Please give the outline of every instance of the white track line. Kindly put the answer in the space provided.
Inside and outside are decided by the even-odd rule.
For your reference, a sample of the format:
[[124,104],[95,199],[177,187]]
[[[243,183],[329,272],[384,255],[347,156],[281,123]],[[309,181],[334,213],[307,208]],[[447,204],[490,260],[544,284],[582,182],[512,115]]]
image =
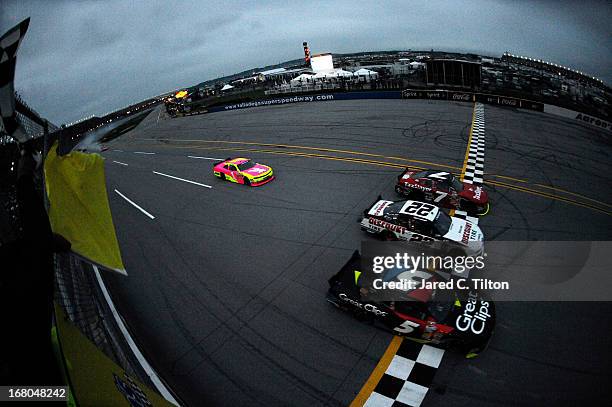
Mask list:
[[112,151],[117,152],[125,152],[122,150],[115,149]]
[[113,160],[113,162],[121,165],[128,166],[128,164],[121,162]]
[[212,188],[212,186],[204,184],[189,180],[170,175],[155,171],[153,171],[153,173],[164,176],[170,178],[174,179],[193,184],[208,188]]
[[92,265],[97,280],[101,290],[114,318],[122,334],[126,340],[130,348],[138,361],[159,392],[167,401],[178,406],[179,404],[161,380],[152,367],[148,362],[132,338],[116,308],[102,279],[98,268],[96,265]]
[[137,151],[133,153],[136,154],[140,154],[149,155],[153,155],[157,153],[151,152],[143,152]]
[[189,158],[197,159],[212,160],[218,161],[222,161],[225,159],[215,158],[208,157],[196,156],[186,156]]
[[131,200],[124,195],[116,189],[114,189],[115,192],[128,202],[138,209],[147,216],[151,219],[155,219],[155,217],[141,207]]

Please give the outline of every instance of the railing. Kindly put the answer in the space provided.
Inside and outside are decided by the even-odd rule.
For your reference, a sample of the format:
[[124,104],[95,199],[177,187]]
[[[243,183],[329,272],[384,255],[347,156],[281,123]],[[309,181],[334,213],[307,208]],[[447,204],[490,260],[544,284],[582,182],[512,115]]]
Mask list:
[[[123,369],[127,373],[153,389],[159,388],[152,380],[150,374],[139,360],[117,323],[116,319],[97,279],[91,264],[72,254],[54,254],[55,293],[55,300],[62,308],[71,322],[101,351]],[[56,126],[41,117],[21,100],[17,98],[16,113],[19,121],[28,136],[37,149],[43,150],[44,139],[61,137],[61,132],[57,132],[49,137],[43,137],[57,130]],[[42,174],[38,173],[35,178],[42,179]],[[42,183],[36,187],[43,188]]]

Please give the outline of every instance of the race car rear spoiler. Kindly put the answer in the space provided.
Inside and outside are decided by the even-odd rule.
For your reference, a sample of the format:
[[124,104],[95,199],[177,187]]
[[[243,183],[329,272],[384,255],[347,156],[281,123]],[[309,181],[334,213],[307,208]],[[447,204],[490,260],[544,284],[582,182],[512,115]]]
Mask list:
[[230,160],[233,158],[229,157],[228,158],[221,160],[217,161],[213,161],[213,162],[212,166],[215,167],[217,165]]
[[407,172],[411,171],[409,167],[406,167],[403,172],[399,175],[397,177],[398,183],[402,178]]
[[[348,280],[352,281],[353,277],[352,276],[354,270],[360,270],[361,266],[361,256],[359,250],[355,250],[352,255],[342,268],[328,280],[330,286],[333,286],[336,282],[341,281],[343,276]],[[344,276],[345,273],[349,273],[351,276]]]
[[379,194],[376,200],[373,201],[372,204],[365,209],[364,209],[363,213],[364,217],[367,217],[368,215],[369,210],[379,201],[382,200],[382,196]]

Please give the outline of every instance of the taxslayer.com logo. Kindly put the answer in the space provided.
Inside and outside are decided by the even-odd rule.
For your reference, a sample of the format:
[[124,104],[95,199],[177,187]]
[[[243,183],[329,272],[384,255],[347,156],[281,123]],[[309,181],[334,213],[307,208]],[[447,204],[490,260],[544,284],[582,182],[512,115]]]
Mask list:
[[387,316],[388,313],[383,311],[379,309],[374,305],[368,303],[364,304],[358,301],[349,298],[345,293],[339,294],[339,298],[346,302],[347,302],[358,308],[362,309],[367,312],[373,313],[374,315],[382,317]]
[[456,323],[457,329],[464,332],[469,330],[477,335],[481,334],[485,328],[487,319],[491,317],[489,313],[489,301],[481,301],[479,307],[477,307],[478,303],[476,294],[470,292],[468,295],[468,300],[465,306],[464,313],[457,318]]
[[432,188],[429,188],[421,185],[417,183],[412,183],[414,184],[409,184],[409,187],[412,188],[424,191],[428,191],[427,192],[432,190]]

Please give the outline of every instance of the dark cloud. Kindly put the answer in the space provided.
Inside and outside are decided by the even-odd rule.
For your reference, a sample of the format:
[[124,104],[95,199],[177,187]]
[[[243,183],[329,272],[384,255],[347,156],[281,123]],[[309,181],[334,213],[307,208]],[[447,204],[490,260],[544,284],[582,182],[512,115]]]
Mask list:
[[301,42],[308,39],[313,52],[331,51],[336,53],[388,49],[442,49],[477,52],[497,56],[506,51],[544,59],[572,67],[602,78],[609,83],[612,77],[609,21],[612,13],[607,2],[531,1],[455,1],[413,2],[397,1],[375,2],[335,0],[288,3],[284,1],[180,1],[54,1],[0,0],[0,29],[4,31],[29,15],[33,20],[19,56],[16,87],[35,108],[56,123],[71,121],[90,114],[101,114],[157,94],[235,72],[301,57]]

